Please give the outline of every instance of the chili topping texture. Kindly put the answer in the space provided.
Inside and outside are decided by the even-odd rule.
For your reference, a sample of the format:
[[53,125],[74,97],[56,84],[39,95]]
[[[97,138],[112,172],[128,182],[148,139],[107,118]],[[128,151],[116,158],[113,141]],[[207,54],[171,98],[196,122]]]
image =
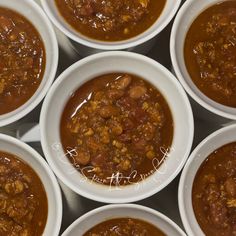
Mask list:
[[12,10],[0,7],[0,115],[13,111],[29,100],[33,95],[39,86],[41,82],[44,73],[46,60],[44,45],[41,37],[34,26],[23,16]]
[[[86,83],[77,90],[70,98],[64,110],[61,121],[61,138],[62,144],[67,156],[74,166],[86,176],[91,179],[95,176],[99,183],[105,184],[109,184],[113,183],[112,178],[115,180],[118,175],[121,178],[119,184],[125,185],[134,182],[139,182],[142,178],[146,178],[155,172],[163,163],[172,144],[173,132],[173,122],[171,112],[165,99],[157,89],[146,81],[136,76],[127,74],[112,73],[100,76]],[[72,149],[74,154],[67,155]]]
[[106,41],[119,41],[131,38],[143,32],[153,25],[153,23],[159,18],[167,0],[92,0],[55,0],[59,11],[65,19],[75,30],[88,37],[99,40]]
[[8,236],[13,236],[17,235],[22,236],[41,236],[44,230],[46,224],[48,212],[47,196],[43,185],[40,179],[32,168],[27,164],[14,155],[0,151],[0,235]]
[[204,233],[208,236],[216,235],[223,236],[231,236],[236,235],[236,143],[234,142],[226,145],[216,150],[208,156],[199,169],[194,180],[192,194],[192,202],[196,218]]
[[236,107],[236,1],[224,1],[210,7],[200,14],[191,25],[186,37],[184,50],[185,62],[188,71],[195,85],[207,96],[213,100],[221,104],[232,107]]
[[149,223],[142,220],[137,219],[125,218],[117,218],[119,219],[114,219],[108,220],[99,224],[95,226],[84,234],[83,236],[121,236],[119,235],[126,236],[167,236],[162,231],[155,226]]

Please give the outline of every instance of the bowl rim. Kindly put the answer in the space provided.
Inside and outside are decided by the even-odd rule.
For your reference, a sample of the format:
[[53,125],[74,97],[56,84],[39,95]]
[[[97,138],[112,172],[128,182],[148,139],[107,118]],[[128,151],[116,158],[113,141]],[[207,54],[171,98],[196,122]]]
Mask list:
[[[186,235],[182,229],[173,221],[162,213],[149,207],[144,206],[136,204],[109,204],[111,205],[106,205],[92,210],[88,212],[81,216],[72,223],[62,234],[62,236],[69,236],[70,231],[77,227],[83,220],[85,220],[91,216],[95,215],[100,212],[107,211],[114,209],[124,208],[131,209],[135,209],[152,214],[154,216],[152,217],[160,218],[178,231],[180,234],[181,235],[185,236]],[[145,219],[142,220],[146,221]],[[104,221],[103,219],[102,223]]]
[[[2,116],[6,115],[10,116],[2,119],[4,120],[0,120],[0,127],[2,127],[13,123],[19,120],[24,117],[34,109],[42,101],[54,80],[57,70],[59,57],[59,53],[58,42],[53,26],[47,16],[39,5],[34,1],[31,1],[25,0],[21,2],[23,3],[23,4],[32,6],[33,11],[37,12],[37,13],[42,19],[41,24],[42,24],[47,28],[50,33],[49,37],[51,38],[52,43],[53,47],[51,50],[53,53],[53,59],[51,63],[51,64],[47,78],[43,74],[42,80],[40,84],[42,84],[43,79],[44,80],[46,81],[44,87],[43,87],[41,92],[31,101],[30,101],[39,88],[39,86],[33,95],[23,104],[21,106],[10,112],[2,115]],[[28,105],[21,110],[17,112],[15,112],[27,103],[28,101],[29,103]],[[22,15],[23,14],[17,10],[19,9],[15,8],[16,9],[11,8],[14,10],[18,13]],[[38,27],[33,24],[34,28],[35,27],[39,34]],[[31,21],[30,17],[25,17],[27,20],[31,22]],[[47,59],[47,55],[46,57],[46,67],[48,62]],[[5,1],[4,0],[0,0],[0,7],[1,5],[1,1]],[[10,115],[13,111],[15,114]]]
[[[176,53],[176,40],[178,33],[178,28],[185,13],[190,7],[191,9],[191,4],[196,1],[194,0],[189,0],[185,2],[184,3],[179,10],[175,18],[171,31],[169,49],[170,47],[170,54],[172,65],[178,79],[186,91],[191,97],[194,100],[200,105],[204,108],[213,113],[222,117],[233,120],[236,120],[236,114],[230,114],[230,113],[226,111],[222,111],[221,109],[217,108],[214,107],[207,102],[202,99],[196,94],[194,92],[187,82],[186,83],[187,79],[182,75],[178,61]],[[195,13],[195,17],[199,16],[200,12]],[[228,107],[221,104],[216,102],[216,103],[222,106],[223,107]],[[222,0],[218,0],[218,2],[222,2]],[[214,100],[210,99],[214,102]]]
[[[63,212],[62,203],[62,197],[61,190],[59,186],[59,184],[53,172],[50,168],[47,163],[39,153],[34,149],[25,143],[15,138],[5,134],[0,134],[0,140],[3,140],[17,146],[22,149],[27,151],[41,166],[47,174],[48,178],[52,181],[53,185],[51,187],[53,188],[57,207],[57,214],[54,220],[54,224],[53,235],[58,235],[61,228],[62,216]],[[48,223],[48,218],[45,226],[45,228]],[[30,166],[34,171],[34,167],[30,165]],[[30,163],[30,161],[25,161],[23,162]],[[47,195],[46,188],[45,190],[45,191]],[[11,153],[11,151],[8,152]],[[49,201],[48,204],[50,204]]]
[[[188,159],[185,165],[181,174],[178,189],[178,202],[179,210],[182,222],[186,231],[189,235],[195,235],[189,224],[189,220],[186,213],[188,211],[185,207],[184,201],[186,197],[185,196],[185,181],[188,176],[190,166],[191,166],[195,158],[197,153],[206,145],[208,145],[208,142],[215,138],[219,135],[226,133],[231,130],[234,129],[236,130],[236,122],[225,127],[219,129],[215,131],[202,140],[194,149]],[[205,159],[206,161],[207,155],[206,157],[202,157],[202,159],[201,163],[203,163]],[[196,218],[194,214],[192,216]],[[236,141],[236,137],[235,135],[235,139]]]
[[[135,36],[130,39],[122,41],[120,41],[114,42],[117,44],[105,44],[108,42],[104,41],[99,41],[88,38],[88,41],[86,38],[80,37],[80,36],[70,32],[67,28],[67,27],[60,23],[54,15],[49,6],[47,2],[47,0],[41,0],[41,3],[44,10],[50,19],[57,28],[64,33],[67,37],[80,44],[87,47],[100,50],[123,50],[129,48],[135,47],[148,41],[155,37],[157,35],[168,25],[175,15],[181,3],[181,0],[175,0],[173,4],[173,7],[170,14],[166,17],[162,24],[158,27],[151,33],[143,37],[134,40]],[[151,27],[155,25],[159,18],[158,18]],[[63,21],[66,24],[68,24],[64,18]],[[133,40],[133,43],[128,41]],[[145,31],[142,33],[138,35],[142,35]],[[89,39],[91,40],[93,41],[89,41]],[[168,1],[170,0],[165,0]]]
[[[54,83],[50,89],[45,99],[41,110],[40,119],[40,126],[41,140],[42,148],[48,163],[58,178],[67,186],[71,189],[78,194],[83,196],[89,199],[94,200],[101,202],[108,203],[125,203],[138,201],[149,197],[160,191],[162,189],[166,187],[176,177],[183,167],[188,157],[191,150],[193,140],[194,132],[194,124],[192,111],[190,103],[186,94],[184,90],[180,84],[171,72],[159,63],[145,56],[135,53],[130,52],[114,51],[104,52],[92,55],[85,58],[77,62],[72,65],[61,74]],[[130,59],[134,58],[138,59],[155,66],[159,70],[163,72],[166,76],[170,78],[171,83],[174,83],[177,88],[178,88],[181,95],[185,102],[186,107],[188,110],[188,121],[190,125],[189,130],[189,139],[187,140],[188,144],[186,146],[185,157],[183,158],[181,163],[178,167],[160,187],[152,189],[149,191],[142,194],[134,195],[127,198],[122,199],[109,197],[97,196],[99,195],[94,196],[94,194],[87,191],[82,191],[79,187],[74,185],[68,178],[64,178],[64,176],[51,159],[50,154],[49,147],[44,137],[46,133],[45,129],[47,122],[45,118],[50,105],[50,102],[54,96],[55,92],[63,81],[64,81],[71,72],[76,69],[91,61],[110,56],[124,56]]]

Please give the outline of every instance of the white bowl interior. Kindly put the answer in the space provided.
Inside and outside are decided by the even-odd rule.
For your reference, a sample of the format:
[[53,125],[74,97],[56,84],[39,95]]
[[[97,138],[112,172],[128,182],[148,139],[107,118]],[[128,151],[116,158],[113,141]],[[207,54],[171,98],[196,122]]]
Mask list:
[[104,42],[91,39],[79,33],[72,27],[71,27],[61,15],[58,9],[54,0],[41,0],[43,6],[46,12],[55,25],[70,38],[77,42],[91,47],[104,49],[105,50],[114,50],[123,49],[135,46],[144,42],[158,34],[171,20],[174,16],[182,0],[175,0],[174,2],[171,0],[167,0],[164,8],[160,16],[154,24],[147,30],[145,32],[134,38],[119,42]]
[[136,205],[109,205],[111,206],[102,207],[90,212],[76,220],[61,236],[80,236],[87,232],[91,228],[100,223],[107,220],[117,218],[133,218],[143,220],[150,223],[154,225],[163,231],[166,235],[181,236],[185,235],[181,229],[173,222],[169,219],[163,215],[149,208]]
[[[192,112],[186,94],[173,75],[162,66],[156,62],[143,56],[137,54],[125,52],[107,52],[88,57],[78,62],[65,71],[55,83],[46,98],[42,109],[40,121],[41,128],[42,144],[45,155],[49,163],[56,174],[66,185],[76,192],[88,198],[101,201],[116,203],[128,202],[142,199],[151,195],[157,192],[167,185],[179,172],[187,159],[192,144],[193,132],[193,121]],[[174,122],[174,134],[172,148],[169,153],[167,159],[157,171],[145,180],[135,185],[131,185],[124,187],[109,187],[86,180],[70,163],[64,153],[60,143],[60,118],[66,104],[72,93],[80,86],[90,79],[103,74],[111,73],[114,72],[125,72],[137,75],[148,80],[159,89],[166,99],[171,109]]]
[[62,212],[62,205],[61,194],[59,186],[53,173],[40,155],[30,147],[14,138],[4,135],[0,134],[0,151],[7,152],[17,156],[28,164],[37,174],[40,178],[44,186],[47,195],[48,203],[48,216],[47,221],[44,232],[44,235],[58,235],[60,228],[61,224]]
[[199,14],[209,7],[217,3],[222,2],[222,0],[190,0],[185,2],[185,3],[181,8],[175,20],[171,35],[171,55],[173,67],[177,77],[180,81],[186,90],[194,100],[195,100],[201,105],[212,112],[227,118],[232,119],[236,119],[236,109],[226,106],[220,104],[212,100],[202,93],[193,82],[188,72],[185,64],[184,55],[184,48],[185,38],[188,31],[192,23],[197,17]]
[[236,141],[236,125],[232,125],[217,131],[209,136],[198,145],[190,156],[181,176],[179,188],[179,204],[181,216],[183,223],[188,235],[195,235],[202,236],[204,235],[201,229],[196,220],[192,205],[192,188],[194,179],[197,172],[199,168],[206,158],[213,152],[217,149],[229,143]]
[[58,59],[58,48],[57,41],[52,25],[43,11],[34,1],[22,0],[21,1],[17,0],[6,1],[4,0],[0,0],[0,7],[5,7],[13,10],[26,17],[35,27],[39,33],[43,41],[45,49],[46,55],[46,65],[44,74],[43,79],[39,87],[32,97],[24,104],[17,109],[13,111],[6,114],[0,115],[0,127],[11,123],[21,118],[32,110],[42,100],[54,79],[55,74],[57,69]]

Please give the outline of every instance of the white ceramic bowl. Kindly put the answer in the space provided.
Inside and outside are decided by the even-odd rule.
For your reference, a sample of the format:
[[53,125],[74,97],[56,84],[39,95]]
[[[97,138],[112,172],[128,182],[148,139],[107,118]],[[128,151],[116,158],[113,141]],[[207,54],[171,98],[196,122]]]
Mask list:
[[66,21],[60,14],[58,10],[54,0],[41,0],[42,5],[45,11],[54,24],[58,28],[68,37],[77,43],[76,47],[79,53],[84,56],[103,51],[112,50],[125,50],[139,52],[144,52],[148,50],[154,42],[154,41],[147,43],[145,43],[152,39],[162,31],[169,23],[176,13],[180,5],[181,0],[167,0],[164,8],[162,13],[155,23],[147,30],[143,33],[133,38],[124,41],[116,42],[104,42],[91,39],[84,36],[79,33],[69,25]]
[[184,48],[185,38],[190,26],[200,13],[201,13],[206,9],[214,4],[222,2],[222,0],[187,0],[183,5],[179,11],[175,19],[172,30],[171,34],[170,47],[171,58],[174,71],[177,77],[185,89],[192,98],[199,104],[203,107],[212,112],[216,114],[225,118],[236,120],[236,108],[231,108],[227,106],[222,105],[212,100],[202,93],[193,82],[189,74],[185,65],[184,56]]
[[7,152],[17,156],[29,165],[37,174],[40,178],[44,186],[47,195],[48,203],[48,216],[45,228],[43,235],[46,236],[58,236],[61,225],[62,215],[62,203],[61,192],[57,181],[53,173],[49,167],[44,159],[33,149],[24,143],[12,137],[6,135],[0,134],[0,151]]
[[179,206],[181,217],[182,220],[187,233],[187,235],[196,236],[205,236],[201,229],[197,221],[193,210],[192,203],[192,188],[194,179],[196,174],[198,170],[201,165],[209,155],[217,149],[225,145],[236,141],[236,124],[233,124],[219,130],[210,135],[201,142],[194,150],[188,160],[185,166],[180,179],[178,196]]
[[147,207],[142,206],[133,204],[126,204],[124,205],[121,204],[117,205],[110,205],[101,207],[91,211],[82,216],[69,226],[66,231],[61,236],[81,236],[94,226],[102,222],[110,219],[121,218],[133,218],[143,220],[152,224],[156,226],[161,230],[168,236],[186,236],[186,234],[172,221],[168,218],[162,214],[154,210]]
[[[191,148],[193,137],[193,119],[191,107],[187,97],[183,89],[174,76],[165,68],[154,60],[138,54],[127,52],[105,52],[88,57],[77,62],[62,73],[53,85],[45,99],[41,112],[40,119],[41,141],[45,156],[49,164],[60,180],[74,191],[79,194],[93,200],[112,203],[122,203],[136,201],[146,198],[158,192],[171,182],[181,170],[189,154]],[[67,102],[72,94],[80,86],[89,80],[103,74],[111,73],[113,72],[123,72],[135,74],[147,80],[159,89],[166,99],[171,110],[174,122],[174,132],[173,143],[167,159],[156,172],[145,180],[141,181],[140,184],[120,187],[111,187],[99,184],[86,180],[71,164],[65,155],[60,140],[60,122],[62,113]]]
[[16,121],[20,119],[26,115],[31,111],[39,104],[46,94],[53,81],[55,77],[56,72],[58,63],[58,45],[55,33],[52,25],[43,11],[38,5],[38,4],[31,0],[12,0],[8,1],[4,0],[0,0],[0,7],[5,7],[13,10],[26,17],[35,27],[41,36],[45,47],[46,55],[46,65],[44,75],[40,85],[32,97],[24,104],[15,110],[6,114],[0,115],[0,127],[7,125]]

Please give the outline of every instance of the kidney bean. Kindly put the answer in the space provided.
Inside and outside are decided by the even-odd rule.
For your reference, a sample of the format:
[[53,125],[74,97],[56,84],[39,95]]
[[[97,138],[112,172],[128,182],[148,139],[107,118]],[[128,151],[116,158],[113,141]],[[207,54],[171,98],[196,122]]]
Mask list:
[[104,153],[100,153],[92,157],[91,158],[91,164],[96,167],[101,167],[105,162],[106,164],[106,159],[107,159],[105,154]]
[[110,136],[108,130],[105,129],[101,131],[100,136],[100,140],[103,144],[107,144],[110,143]]
[[135,120],[142,123],[146,123],[149,117],[147,112],[142,109],[143,108],[137,107],[135,110],[130,113],[131,117]]
[[88,152],[84,151],[78,151],[78,153],[76,157],[75,155],[75,160],[77,164],[86,165],[90,162],[90,154]]
[[121,124],[119,122],[115,121],[111,121],[109,125],[110,127],[111,132],[116,135],[119,135],[123,133],[123,128]]
[[121,109],[122,110],[130,110],[132,108],[137,106],[137,104],[135,100],[128,96],[120,98],[117,102],[117,104]]
[[111,105],[107,105],[107,106],[102,107],[99,111],[100,116],[103,118],[109,118],[111,117],[119,114],[119,111],[117,107]]
[[129,130],[133,129],[135,125],[134,124],[134,123],[131,119],[127,118],[125,118],[123,122],[123,129],[125,130]]
[[97,152],[95,151],[99,150],[100,146],[98,142],[92,137],[89,137],[86,141],[86,143],[88,147],[89,148],[90,148],[92,152]]
[[134,99],[138,99],[144,95],[147,91],[147,88],[144,86],[139,85],[132,87],[129,91],[129,93],[130,97]]
[[118,139],[122,142],[131,142],[132,138],[132,137],[131,133],[127,132],[125,133],[124,133],[120,135],[119,135]]
[[23,182],[19,180],[17,180],[10,182],[6,183],[5,188],[6,193],[13,195],[15,195],[23,192],[25,187]]
[[131,76],[129,75],[124,75],[123,77],[116,81],[115,86],[117,89],[122,89],[122,90],[127,88],[131,82],[132,80]]
[[133,141],[134,149],[139,152],[145,152],[145,148],[147,144],[147,141],[145,139],[141,139],[141,138],[139,139],[134,139]]
[[113,99],[111,100],[116,100],[120,98],[124,95],[124,91],[123,90],[115,89],[111,89],[107,91],[107,94],[108,98]]

